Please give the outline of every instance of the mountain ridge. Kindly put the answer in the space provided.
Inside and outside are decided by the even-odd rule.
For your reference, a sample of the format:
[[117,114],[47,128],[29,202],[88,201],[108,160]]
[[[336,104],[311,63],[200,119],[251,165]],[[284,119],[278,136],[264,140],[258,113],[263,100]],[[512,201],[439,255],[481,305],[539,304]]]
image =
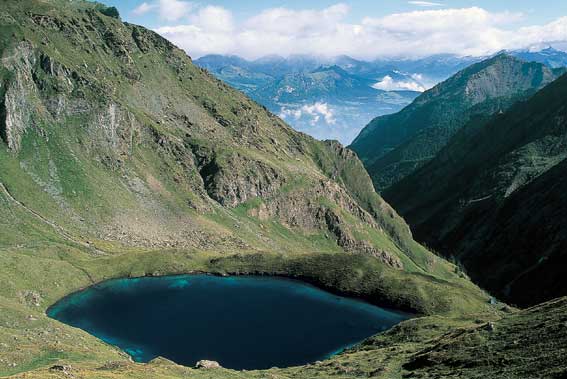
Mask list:
[[[562,292],[561,282],[551,262],[561,261],[564,237],[560,225],[564,217],[562,189],[564,184],[562,173],[565,167],[565,105],[561,102],[567,88],[567,75],[563,75],[530,98],[513,106],[503,114],[474,121],[462,129],[446,147],[428,164],[383,193],[410,222],[418,239],[446,254],[451,251],[464,264],[475,279],[502,297],[523,306],[546,300]],[[529,275],[530,271],[540,274]]]
[[525,62],[506,54],[500,54],[487,60],[473,65],[421,95],[411,104],[396,114],[378,117],[366,126],[350,146],[364,162],[378,190],[383,191],[420,167],[433,157],[470,118],[476,115],[497,113],[506,109],[517,101],[528,97],[538,89],[552,81],[560,73],[538,63]]

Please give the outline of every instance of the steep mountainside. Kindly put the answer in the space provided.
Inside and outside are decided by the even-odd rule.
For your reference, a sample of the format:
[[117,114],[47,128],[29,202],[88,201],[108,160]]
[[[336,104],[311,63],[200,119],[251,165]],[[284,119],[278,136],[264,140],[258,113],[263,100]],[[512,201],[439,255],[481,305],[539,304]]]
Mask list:
[[[244,96],[194,66],[184,53],[153,33],[104,15],[81,1],[60,15],[54,6],[65,1],[29,1],[9,8],[5,16],[2,67],[3,122],[1,132],[4,145],[0,178],[8,193],[41,215],[73,233],[144,247],[187,247],[203,249],[297,252],[321,249],[366,254],[382,259],[395,269],[424,270],[428,253],[412,241],[407,226],[373,190],[368,177],[355,155],[334,142],[320,142],[297,132]],[[286,233],[295,237],[282,247]]]
[[[97,368],[109,361],[127,362],[125,355],[79,330],[46,318],[45,309],[67,293],[108,278],[198,272],[221,274],[269,274],[299,277],[334,291],[427,315],[462,316],[476,313],[498,314],[498,306],[489,304],[488,296],[471,283],[455,266],[434,255],[413,240],[407,224],[374,192],[372,182],[355,154],[335,142],[320,142],[296,131],[252,100],[193,65],[191,59],[181,50],[148,29],[123,23],[114,10],[92,2],[57,0],[3,0],[0,17],[0,376],[49,366],[61,361]],[[56,367],[50,376],[64,375]],[[120,371],[120,363],[107,369]]]
[[461,130],[449,144],[428,164],[388,190],[384,194],[409,221],[418,238],[446,255],[454,254],[465,266],[473,278],[496,294],[516,304],[530,305],[567,293],[563,268],[566,261],[567,233],[565,227],[567,219],[566,178],[567,160],[567,75],[563,75],[527,101],[516,104],[506,113],[486,119],[476,119]]
[[377,189],[381,191],[396,183],[434,157],[446,144],[452,136],[474,116],[498,113],[506,109],[517,100],[525,99],[557,77],[559,73],[539,63],[528,63],[504,54],[500,54],[490,59],[471,66],[418,97],[413,103],[398,113],[376,118],[356,138],[351,147],[363,161],[371,176]]

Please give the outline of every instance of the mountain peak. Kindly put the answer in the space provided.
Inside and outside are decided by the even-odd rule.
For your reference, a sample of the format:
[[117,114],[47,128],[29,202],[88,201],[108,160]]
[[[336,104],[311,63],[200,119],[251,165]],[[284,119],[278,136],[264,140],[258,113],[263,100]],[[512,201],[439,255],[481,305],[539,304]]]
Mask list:
[[330,71],[344,77],[349,76],[348,72],[336,64],[332,64],[334,65],[322,65],[311,72],[313,73],[324,72],[328,72]]
[[[532,62],[526,62],[506,53],[500,53],[493,57],[468,67],[419,96],[414,102],[396,114],[379,117],[371,122],[353,142],[352,147],[365,162],[377,188],[384,189],[395,183],[423,165],[445,146],[452,136],[475,115],[492,114],[508,107],[516,101],[526,98],[556,78],[558,74],[543,64]],[[409,160],[413,164],[406,164]]]

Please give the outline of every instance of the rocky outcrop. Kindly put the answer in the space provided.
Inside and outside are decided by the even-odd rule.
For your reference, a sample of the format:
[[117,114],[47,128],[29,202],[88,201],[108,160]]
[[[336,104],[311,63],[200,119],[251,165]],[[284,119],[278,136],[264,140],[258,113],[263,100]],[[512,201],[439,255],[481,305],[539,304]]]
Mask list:
[[43,300],[42,296],[36,291],[32,290],[25,290],[23,291],[22,291],[18,294],[20,299],[21,303],[26,305],[30,307],[40,307]]
[[366,223],[378,228],[377,224],[370,214],[360,207],[345,190],[345,189],[335,182],[328,180],[321,180],[316,184],[312,185],[308,188],[302,188],[301,190],[285,192],[281,191],[265,198],[265,201],[260,204],[258,208],[251,210],[251,214],[263,219],[272,218],[276,218],[285,224],[291,227],[299,227],[305,229],[311,229],[318,228],[325,225],[324,215],[320,212],[328,207],[325,202],[336,204],[339,209],[343,209],[361,219]]
[[213,151],[209,151],[205,154],[203,150],[196,149],[195,153],[198,161],[198,168],[208,195],[223,206],[234,207],[256,197],[268,197],[278,191],[286,182],[285,176],[272,166],[260,161],[255,161],[236,153],[219,155]]
[[345,249],[345,251],[353,253],[359,253],[373,256],[389,266],[396,269],[403,269],[403,265],[400,259],[392,254],[376,248],[365,241],[355,239],[348,230],[340,216],[328,209],[325,213],[325,220],[328,228],[337,238],[338,245]]
[[1,84],[4,93],[3,97],[0,101],[0,134],[5,142],[11,150],[16,151],[20,149],[22,136],[26,131],[34,122],[33,112],[36,107],[37,91],[32,75],[33,67],[37,63],[37,59],[30,44],[26,42],[22,42],[17,47],[2,58],[2,68],[8,71],[4,79]]
[[115,169],[121,167],[124,161],[132,155],[134,146],[137,142],[137,136],[139,136],[142,126],[133,114],[122,107],[114,101],[109,101],[106,105],[97,110],[92,117],[88,125],[90,138],[86,143],[95,154],[100,161],[107,166]]
[[352,226],[341,215],[342,211],[355,215],[371,227],[380,231],[380,227],[371,215],[357,204],[344,189],[335,182],[322,180],[318,184],[300,191],[292,191],[268,197],[257,206],[249,210],[248,214],[261,220],[276,219],[288,227],[303,230],[323,230],[330,233],[336,240],[338,245],[343,248],[346,252],[373,256],[393,268],[402,269],[404,265],[396,256],[383,250],[376,248],[366,241],[356,239],[350,230]]
[[215,361],[205,360],[201,360],[197,362],[195,366],[196,369],[217,369],[222,367],[219,363]]
[[47,135],[45,129],[53,123],[63,123],[70,117],[81,117],[88,120],[85,124],[91,136],[86,144],[97,156],[99,160],[113,167],[119,165],[120,161],[131,154],[135,134],[139,134],[141,126],[134,115],[119,104],[102,94],[98,95],[104,103],[97,109],[86,97],[89,92],[101,92],[100,88],[74,71],[59,63],[47,54],[38,51],[28,42],[22,42],[7,52],[2,59],[0,70],[6,70],[0,77],[0,96],[0,136],[12,151],[16,152],[20,150],[22,137],[30,128],[37,127],[40,134]]

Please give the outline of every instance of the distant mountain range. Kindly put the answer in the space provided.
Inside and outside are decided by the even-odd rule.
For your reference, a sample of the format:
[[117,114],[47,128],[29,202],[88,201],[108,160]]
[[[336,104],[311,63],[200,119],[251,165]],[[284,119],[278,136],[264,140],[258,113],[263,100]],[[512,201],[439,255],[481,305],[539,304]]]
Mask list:
[[476,60],[476,58],[459,58],[452,56],[437,56],[419,60],[378,61],[368,62],[357,60],[347,56],[328,58],[308,56],[292,56],[288,58],[269,56],[253,61],[248,61],[236,56],[209,55],[196,60],[196,64],[208,70],[220,79],[245,93],[274,113],[280,116],[297,129],[320,139],[336,139],[345,144],[350,143],[364,125],[377,116],[397,112],[416,98],[423,91]]
[[[376,117],[397,112],[410,103],[421,93],[465,68],[484,59],[480,57],[467,57],[445,54],[416,59],[384,59],[372,61],[361,61],[345,55],[330,58],[304,55],[294,55],[286,58],[279,56],[268,56],[251,61],[236,56],[210,55],[199,58],[194,63],[208,70],[221,80],[242,91],[284,119],[296,129],[307,133],[319,139],[336,139],[345,144],[351,143],[363,127]],[[539,62],[554,68],[567,64],[567,53],[550,48],[539,51],[520,51],[509,53],[525,60]]]
[[530,61],[542,63],[552,68],[558,68],[567,66],[567,53],[559,50],[549,47],[543,50],[535,51],[528,50],[524,51],[516,51],[511,53],[517,57],[526,61]]

